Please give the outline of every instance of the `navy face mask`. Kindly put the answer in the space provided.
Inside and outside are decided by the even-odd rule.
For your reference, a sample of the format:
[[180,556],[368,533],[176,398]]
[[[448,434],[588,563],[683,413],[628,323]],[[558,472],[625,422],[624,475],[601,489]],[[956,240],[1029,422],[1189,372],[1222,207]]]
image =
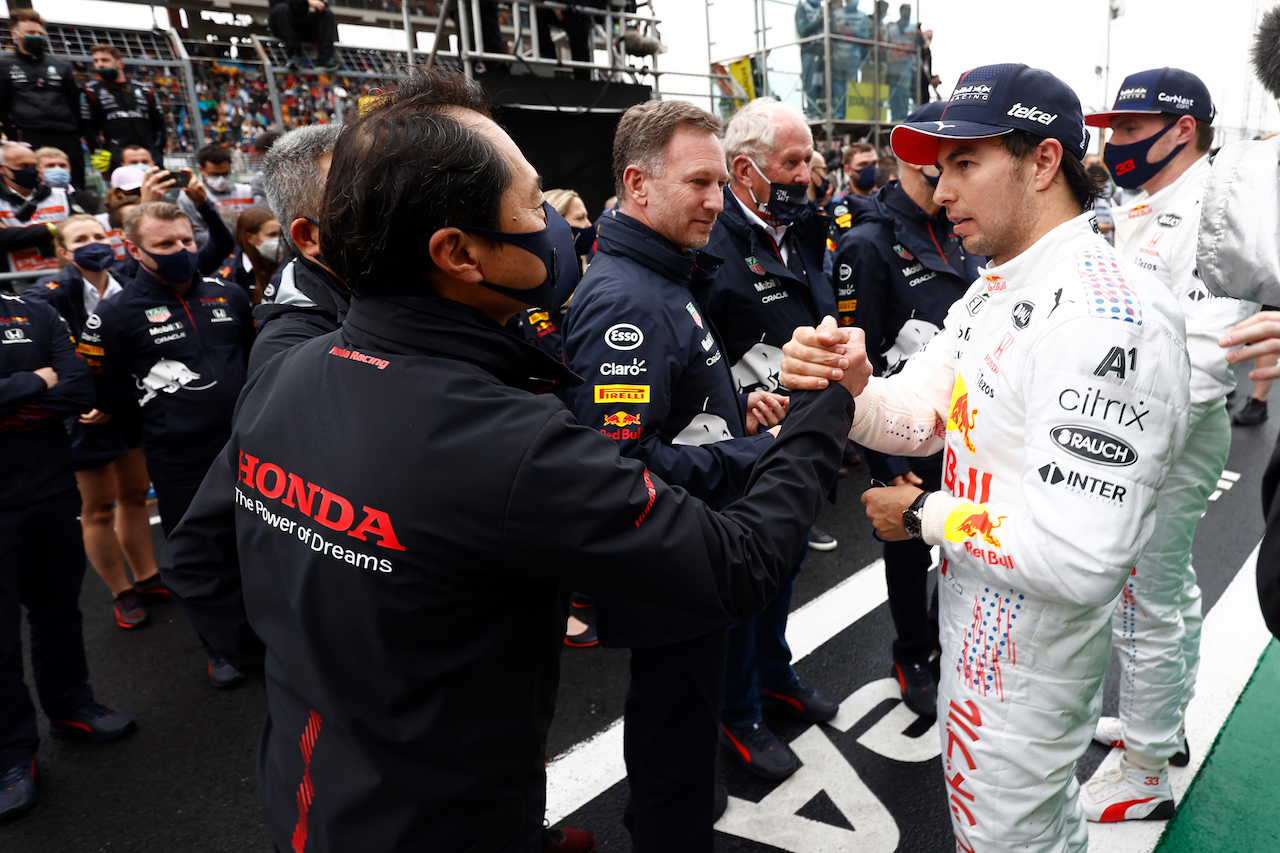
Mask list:
[[855,186],[860,189],[867,190],[874,188],[878,178],[878,169],[874,163],[861,169],[852,170],[852,181]]
[[940,181],[941,175],[930,175],[922,171],[921,174],[925,181],[936,190]]
[[114,252],[110,244],[100,243],[89,243],[76,248],[73,253],[73,263],[82,269],[94,272],[102,271],[110,267],[115,261]]
[[31,189],[35,187],[39,180],[39,175],[35,166],[29,166],[17,169],[10,168],[13,183],[25,189]]
[[592,252],[596,238],[596,227],[593,225],[587,228],[572,228],[573,235],[576,254],[580,256],[587,256]]
[[181,249],[171,254],[157,254],[149,252],[144,249],[143,251],[156,265],[156,270],[152,273],[164,281],[172,283],[186,283],[196,275],[198,264],[197,252]]
[[[760,203],[748,186],[748,190],[758,210],[778,225],[789,225],[794,223],[806,208],[808,184],[783,184],[770,181],[770,195],[766,203]],[[760,177],[767,181],[769,180],[753,161],[749,161]]]
[[539,285],[530,289],[517,289],[487,281],[480,282],[493,290],[531,307],[558,309],[569,299],[580,280],[573,230],[558,212],[545,201],[542,205],[547,224],[544,229],[532,232],[504,232],[472,226],[459,226],[460,230],[512,245],[534,254],[544,263],[548,277]]
[[1163,130],[1154,134],[1146,139],[1124,145],[1107,144],[1103,153],[1103,160],[1115,183],[1124,189],[1137,189],[1152,179],[1184,149],[1187,143],[1177,146],[1167,157],[1156,163],[1147,163],[1147,155],[1158,140],[1178,125],[1176,120]]

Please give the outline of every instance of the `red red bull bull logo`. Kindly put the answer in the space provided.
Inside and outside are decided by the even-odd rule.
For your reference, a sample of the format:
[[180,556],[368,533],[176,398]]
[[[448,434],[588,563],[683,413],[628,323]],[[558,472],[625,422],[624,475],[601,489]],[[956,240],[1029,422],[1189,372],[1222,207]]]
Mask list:
[[946,427],[948,432],[959,432],[969,453],[977,453],[971,438],[971,433],[976,424],[977,407],[970,408],[967,390],[962,376],[957,375]]

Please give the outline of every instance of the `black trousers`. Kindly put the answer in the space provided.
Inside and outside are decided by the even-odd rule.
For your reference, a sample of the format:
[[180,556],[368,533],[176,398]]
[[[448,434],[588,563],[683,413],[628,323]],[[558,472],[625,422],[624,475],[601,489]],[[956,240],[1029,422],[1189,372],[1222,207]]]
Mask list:
[[[912,539],[898,542],[885,542],[883,551],[888,592],[888,602],[897,635],[893,645],[894,660],[903,663],[926,663],[930,654],[939,647],[936,591],[931,604],[928,592],[928,572],[931,562],[930,546],[920,540]],[[941,486],[941,455],[922,460],[914,471],[924,481],[923,490],[938,490]]]
[[[188,468],[165,465],[148,461],[148,468],[156,495],[162,530],[167,540],[193,501],[211,463],[194,463]],[[211,659],[215,657],[212,647],[200,636],[200,641],[207,657]]]
[[0,511],[0,769],[28,760],[38,751],[36,713],[24,680],[20,631],[22,610],[25,606],[30,632],[32,670],[40,703],[47,716],[55,718],[71,713],[92,700],[82,633],[82,616],[77,606],[86,564],[79,521],[80,495],[73,489],[58,496],[28,506]]
[[83,189],[85,165],[84,153],[79,132],[59,132],[22,129],[21,140],[29,144],[35,149],[47,146],[58,148],[66,154],[69,160],[73,186],[77,189]]
[[287,55],[293,56],[302,54],[301,42],[315,42],[317,53],[317,62],[324,63],[333,57],[336,25],[333,13],[328,7],[319,12],[311,9],[299,16],[284,4],[270,7],[268,18],[270,32],[284,43]]
[[677,847],[684,853],[710,853],[713,849],[713,820],[716,758],[728,638],[727,626],[687,641],[663,647],[633,649],[631,655],[631,680],[625,703],[624,753],[631,793],[623,820],[632,838],[634,853],[668,853]]

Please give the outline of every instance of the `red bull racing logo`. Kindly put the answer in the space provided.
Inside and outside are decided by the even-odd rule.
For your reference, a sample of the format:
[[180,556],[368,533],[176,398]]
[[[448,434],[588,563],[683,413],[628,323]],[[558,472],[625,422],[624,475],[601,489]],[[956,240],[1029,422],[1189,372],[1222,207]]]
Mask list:
[[947,422],[947,432],[959,432],[967,449],[972,453],[977,453],[970,435],[976,424],[977,406],[970,409],[967,389],[962,376],[957,375]]
[[629,440],[638,440],[644,432],[644,428],[641,424],[641,416],[624,411],[619,411],[604,417],[603,422],[603,427],[599,432],[616,441]]
[[641,417],[638,415],[634,415],[624,411],[619,411],[607,416],[602,420],[605,426],[623,427],[641,424]]
[[[1002,543],[994,536],[994,530],[1000,526],[1006,516],[1001,516],[993,523],[986,509],[974,512],[965,512],[954,524],[955,533],[964,539],[980,536],[985,543],[991,547],[1000,548]],[[949,517],[947,523],[948,539],[952,539],[951,533],[952,517]],[[951,513],[954,517],[960,510]]]

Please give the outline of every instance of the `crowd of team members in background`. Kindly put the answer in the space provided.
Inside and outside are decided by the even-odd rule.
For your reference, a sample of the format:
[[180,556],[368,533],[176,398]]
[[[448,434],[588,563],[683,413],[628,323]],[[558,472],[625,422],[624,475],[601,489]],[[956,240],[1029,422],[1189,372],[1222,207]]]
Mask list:
[[[158,166],[159,128],[137,121],[132,136],[110,134],[109,190],[97,215],[75,181],[80,148],[11,140],[0,149],[0,240],[9,270],[49,273],[0,302],[6,342],[40,339],[52,352],[41,364],[33,347],[7,346],[23,363],[6,364],[0,439],[15,450],[19,488],[0,489],[9,537],[3,570],[25,578],[48,565],[47,578],[4,600],[3,643],[17,642],[19,599],[31,615],[36,684],[55,736],[117,737],[133,727],[131,715],[96,703],[87,683],[77,604],[84,555],[107,586],[118,625],[137,629],[170,593],[159,579],[145,502],[151,484],[166,537],[176,528],[232,432],[232,409],[248,377],[273,354],[343,325],[352,294],[320,253],[324,187],[340,128],[321,124],[258,140],[265,168],[250,184],[237,182],[226,147],[202,148],[193,171],[169,172]],[[628,111],[614,147],[619,194],[596,219],[573,189],[549,190],[542,197],[572,228],[576,271],[590,274],[570,304],[535,304],[511,318],[507,329],[573,370],[585,384],[556,390],[578,421],[613,439],[619,451],[718,510],[741,498],[789,410],[783,351],[794,335],[832,315],[843,329],[861,329],[875,376],[896,377],[960,311],[978,315],[988,295],[969,292],[997,252],[963,244],[932,160],[885,156],[863,141],[818,153],[803,113],[765,97],[747,104],[721,132],[719,121],[692,106],[654,102]],[[1112,111],[1089,121],[1112,130],[1111,154],[1134,159],[1114,195],[1103,166],[1073,151],[1064,160],[1079,207],[1106,198],[1103,231],[1118,253],[1161,277],[1187,313],[1193,414],[1186,454],[1161,449],[1173,472],[1156,508],[1159,551],[1145,554],[1116,618],[1116,640],[1138,666],[1125,669],[1121,718],[1098,723],[1099,739],[1129,746],[1122,775],[1084,796],[1084,811],[1094,821],[1167,815],[1173,806],[1163,768],[1187,755],[1180,727],[1196,669],[1200,597],[1190,565],[1190,538],[1229,445],[1225,403],[1233,383],[1216,339],[1258,306],[1200,294],[1190,282],[1196,215],[1193,184],[1207,180],[1212,101],[1197,77],[1167,68],[1134,76]],[[625,723],[631,795],[626,822],[638,849],[660,849],[674,835],[709,850],[711,826],[727,798],[715,781],[715,741],[759,777],[781,780],[798,768],[797,756],[767,729],[760,710],[769,705],[814,723],[832,719],[837,704],[795,672],[785,635],[792,583],[804,560],[803,548],[767,608],[743,623],[575,594],[564,643],[578,648],[603,643],[633,650]],[[884,556],[896,637],[886,655],[908,707],[923,717],[936,717],[943,665],[936,590],[929,596],[930,539],[886,535]],[[971,471],[966,485],[936,443],[923,455],[848,444],[845,466],[867,459],[875,486],[987,502]],[[7,655],[0,677],[0,773],[20,784],[36,748],[34,715],[17,656]],[[971,402],[994,393],[979,375],[970,389],[957,383],[946,427],[973,450]],[[656,150],[672,164],[719,163],[728,176],[683,187],[673,171],[645,166]],[[224,688],[244,678],[202,632],[212,684]],[[1064,786],[1044,796],[1061,799],[1060,842],[1075,843],[1076,794]],[[35,57],[38,19],[14,13],[15,39]],[[1144,94],[1163,87],[1198,106],[1167,112]],[[998,521],[984,515],[968,533],[998,551]],[[946,104],[935,101],[907,117],[915,129],[939,123]],[[1164,670],[1148,661],[1150,648],[1171,648]],[[1013,310],[1019,330],[1046,306]],[[833,549],[834,539],[813,528],[809,546]],[[1137,370],[1122,354],[1100,374]],[[1130,814],[1132,784],[1152,795]],[[95,51],[100,69],[118,67],[119,56]],[[1250,401],[1243,423],[1266,418]],[[952,808],[960,836],[968,809]],[[994,66],[1014,81],[1022,66]],[[14,370],[39,378],[17,387]],[[56,553],[43,553],[33,543],[55,541]],[[1036,78],[1049,97],[1069,97]],[[928,506],[908,507],[927,522]]]

